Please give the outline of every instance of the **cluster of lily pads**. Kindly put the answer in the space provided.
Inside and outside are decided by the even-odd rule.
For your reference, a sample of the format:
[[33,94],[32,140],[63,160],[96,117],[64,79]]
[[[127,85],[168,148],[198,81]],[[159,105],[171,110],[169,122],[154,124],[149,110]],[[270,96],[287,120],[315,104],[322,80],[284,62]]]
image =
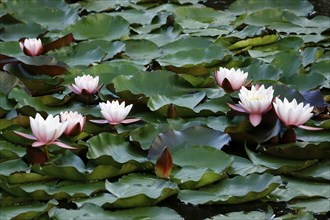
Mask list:
[[318,16],[313,13],[313,5],[306,0],[289,0],[266,1],[236,0],[226,11],[209,7],[210,1],[191,0],[155,1],[133,0],[111,1],[40,1],[5,0],[2,4],[0,34],[0,103],[0,219],[124,219],[138,219],[148,217],[152,219],[245,219],[252,216],[262,219],[280,219],[325,217],[329,210],[330,152],[329,132],[330,118],[329,113],[330,61],[328,16]]

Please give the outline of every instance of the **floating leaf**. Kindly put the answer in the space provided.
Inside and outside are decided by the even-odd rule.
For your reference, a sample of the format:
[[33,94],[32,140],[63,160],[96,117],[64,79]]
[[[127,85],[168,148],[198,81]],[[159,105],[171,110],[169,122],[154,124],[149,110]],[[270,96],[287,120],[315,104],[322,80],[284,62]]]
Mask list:
[[96,136],[95,136],[87,141],[90,146],[87,154],[87,158],[91,159],[98,164],[102,164],[106,165],[111,164],[121,163],[121,164],[134,161],[135,162],[142,163],[147,161],[146,157],[143,153],[127,142],[121,136],[109,133],[102,133]]
[[316,199],[311,199],[303,200],[288,204],[288,207],[291,207],[289,208],[299,210],[303,209],[304,211],[308,211],[314,214],[326,214],[329,210],[329,203],[330,203],[329,199],[319,198],[314,198]]
[[3,219],[11,219],[15,220],[24,219],[32,219],[40,217],[43,213],[45,213],[56,204],[49,203],[47,204],[36,202],[32,202],[31,204],[21,205],[17,205],[1,207],[0,218]]
[[195,126],[186,129],[182,131],[178,131],[171,129],[164,133],[159,134],[155,139],[152,144],[148,154],[149,158],[154,158],[161,154],[164,147],[167,146],[170,148],[174,155],[176,151],[181,149],[199,145],[204,146],[210,146],[217,149],[220,149],[229,142],[230,139],[228,135],[218,131],[215,131],[211,129],[199,126]]
[[19,23],[21,24],[14,24],[3,27],[3,31],[0,37],[1,40],[6,41],[17,41],[18,43],[19,39],[20,39],[24,37],[31,38],[35,38],[46,31],[47,30],[40,25],[41,24],[33,23],[29,23],[25,24]]
[[287,178],[283,178],[284,183],[285,183],[284,187],[280,187],[271,193],[270,198],[271,200],[280,201],[290,201],[294,199],[302,199],[320,197],[329,199],[329,183],[325,183],[308,181],[303,179]]
[[181,190],[179,194],[179,198],[182,202],[186,203],[190,203],[195,205],[204,204],[234,204],[246,202],[256,200],[263,197],[267,195],[277,188],[280,184],[281,178],[278,176],[273,176],[269,174],[264,174],[260,175],[252,174],[246,177],[239,176],[229,179],[223,180],[217,184],[209,187],[202,190],[197,191],[191,190]]
[[320,162],[314,165],[304,169],[297,172],[294,172],[293,175],[302,178],[311,179],[325,181],[330,181],[330,171],[329,167],[330,165],[330,161],[328,160],[323,160],[325,161],[320,161]]
[[306,142],[298,142],[273,146],[262,149],[269,154],[280,157],[284,158],[299,159],[311,160],[316,159],[323,159],[330,158],[330,153],[329,148],[330,146],[328,141],[323,141],[325,142],[316,143],[310,142],[312,143]]
[[154,205],[168,197],[177,193],[179,189],[178,189],[177,185],[169,181],[164,180],[132,173],[121,178],[116,182],[112,182],[106,181],[106,189],[111,193],[104,193],[92,198],[73,201],[80,207],[85,203],[90,203],[95,204],[99,206],[110,208],[110,207],[119,208],[141,207],[142,206]]
[[50,218],[55,218],[61,220],[66,220],[70,218],[89,219],[93,218],[94,219],[105,219],[120,220],[124,218],[134,219],[138,219],[143,218],[146,216],[153,219],[178,219],[182,217],[173,210],[166,207],[146,207],[130,209],[121,210],[113,211],[107,211],[99,206],[90,203],[86,203],[77,210],[68,209],[60,208],[54,208],[49,211]]
[[257,2],[252,0],[245,1],[247,0],[238,0],[236,1],[230,5],[229,10],[233,13],[241,14],[246,12],[250,13],[256,11],[267,8],[278,8],[287,10],[297,14],[301,16],[305,16],[313,11],[313,5],[309,2],[306,0],[293,0],[289,2],[285,0],[271,1],[273,0],[266,0],[261,2]]
[[123,35],[127,35],[129,31],[129,24],[126,20],[119,16],[112,16],[105,14],[92,14],[85,16],[80,20],[66,28],[64,31],[66,33],[73,33],[75,40],[96,39],[102,39],[110,41],[121,38]]
[[262,166],[268,168],[268,171],[279,174],[284,174],[289,173],[303,169],[317,163],[317,160],[301,160],[287,159],[278,157],[270,156],[266,154],[262,153],[257,154],[251,151],[246,147],[246,151],[249,158],[255,166],[256,165]]

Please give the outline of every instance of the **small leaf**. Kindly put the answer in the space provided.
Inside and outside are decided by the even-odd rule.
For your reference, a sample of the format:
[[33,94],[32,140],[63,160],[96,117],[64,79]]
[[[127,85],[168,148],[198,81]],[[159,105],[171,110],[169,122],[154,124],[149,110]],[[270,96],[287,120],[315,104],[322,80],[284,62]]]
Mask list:
[[163,150],[162,154],[161,155],[157,160],[155,168],[156,175],[161,178],[168,178],[171,173],[173,165],[172,154],[168,147],[166,146]]

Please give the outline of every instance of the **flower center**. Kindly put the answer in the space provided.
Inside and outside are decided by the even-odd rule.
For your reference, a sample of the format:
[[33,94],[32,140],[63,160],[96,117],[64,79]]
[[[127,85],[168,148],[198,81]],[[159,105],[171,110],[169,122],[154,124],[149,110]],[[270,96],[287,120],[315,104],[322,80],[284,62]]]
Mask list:
[[259,96],[256,96],[252,97],[248,100],[253,101],[257,101],[262,99],[263,98]]

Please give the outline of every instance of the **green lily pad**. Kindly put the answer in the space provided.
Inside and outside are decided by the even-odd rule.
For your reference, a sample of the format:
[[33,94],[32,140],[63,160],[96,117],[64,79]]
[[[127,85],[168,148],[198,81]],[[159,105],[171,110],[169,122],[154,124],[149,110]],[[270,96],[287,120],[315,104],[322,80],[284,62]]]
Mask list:
[[101,39],[110,41],[118,39],[125,35],[128,35],[129,31],[129,24],[126,20],[119,16],[112,16],[105,14],[90,14],[77,21],[77,22],[69,26],[64,30],[64,34],[71,33],[73,34],[76,40],[95,39]]
[[6,41],[17,41],[22,38],[24,37],[31,38],[35,38],[46,31],[46,29],[39,24],[35,23],[29,23],[25,24],[19,23],[21,24],[14,24],[3,27],[3,31],[0,37],[1,40]]
[[266,167],[270,172],[280,174],[286,174],[303,169],[317,163],[318,160],[300,160],[288,159],[277,157],[272,156],[262,153],[257,154],[251,151],[246,147],[246,152],[249,158],[255,166],[256,165]]
[[0,171],[0,175],[8,176],[13,173],[18,172],[28,172],[32,169],[20,158],[17,158],[19,159],[15,159],[6,161],[0,163],[1,168]]
[[194,126],[183,130],[184,131],[178,131],[171,129],[163,133],[161,133],[156,137],[151,146],[148,154],[149,158],[154,158],[159,156],[165,146],[169,147],[173,153],[183,148],[189,148],[193,146],[208,146],[212,147],[216,149],[220,149],[229,142],[230,139],[228,135],[219,131],[215,131],[211,129],[200,126]]
[[231,4],[229,8],[230,12],[238,14],[249,13],[261,10],[262,9],[271,8],[269,9],[274,8],[284,9],[292,12],[300,16],[305,16],[313,11],[313,6],[309,1],[305,0],[293,0],[289,2],[285,0],[271,1],[273,0],[266,0],[261,2],[257,2],[252,0],[238,0]]
[[321,161],[318,163],[305,169],[293,173],[292,175],[301,178],[310,179],[318,181],[330,181],[330,171],[329,167],[330,165],[330,161],[328,160],[323,160],[325,161]]
[[14,159],[18,159],[18,157],[21,157],[25,155],[26,151],[26,149],[22,147],[16,146],[13,144],[9,142],[5,141],[0,141],[0,160]]
[[64,47],[58,50],[52,52],[47,54],[53,56],[71,66],[88,65],[92,63],[98,63],[102,61],[106,56],[107,59],[111,58],[118,53],[124,48],[124,44],[120,42],[110,42],[103,40],[93,40],[95,41],[82,42],[72,47]]
[[185,203],[190,203],[194,205],[205,204],[236,204],[256,200],[264,197],[269,194],[277,188],[280,184],[281,178],[278,176],[273,176],[267,173],[262,175],[252,174],[246,177],[239,176],[229,179],[223,180],[217,184],[203,189],[198,191],[192,190],[181,190],[178,196],[181,201]]
[[96,205],[88,203],[83,204],[78,210],[70,210],[62,208],[54,208],[48,211],[50,217],[61,220],[66,220],[72,218],[72,219],[76,218],[88,220],[86,219],[108,219],[119,220],[124,218],[127,219],[138,219],[147,217],[154,219],[178,219],[182,217],[173,210],[166,207],[146,207],[129,209],[113,211],[108,211]]
[[[188,148],[176,151],[173,154],[173,163],[181,167],[181,169],[177,169],[173,171],[171,176],[180,187],[186,189],[198,188],[212,183],[216,181],[226,177],[224,171],[231,165],[232,161],[232,157],[231,157],[220,150],[211,147],[205,146],[194,146]],[[208,158],[208,160],[204,160],[203,158]]]
[[[34,22],[40,24],[48,29],[55,29],[59,30],[75,22],[78,18],[78,8],[68,4],[63,0],[58,1],[50,3],[44,0],[40,1],[31,1],[33,2],[24,1],[12,0],[14,1],[9,1],[5,3],[6,10],[14,17],[19,20],[26,23]],[[47,7],[44,7],[46,3]]]
[[243,211],[237,212],[232,212],[225,214],[220,214],[207,219],[208,220],[227,220],[240,219],[251,220],[268,219],[272,219],[274,214],[273,213],[272,209],[270,212],[252,211],[247,212]]
[[296,199],[318,198],[325,198],[329,199],[330,195],[329,194],[329,183],[316,182],[312,181],[308,181],[304,179],[286,178],[282,178],[285,184],[282,188],[282,186],[273,191],[270,196],[270,200],[277,201],[290,201]]
[[292,209],[298,210],[302,210],[310,212],[314,214],[325,214],[329,211],[329,207],[330,201],[328,197],[328,199],[322,198],[314,198],[316,199],[311,199],[303,200],[295,202],[288,204],[288,208],[289,207]]
[[81,199],[73,201],[80,207],[86,203],[90,203],[107,208],[122,208],[139,207],[151,205],[155,205],[166,198],[172,195],[177,194],[179,190],[176,184],[172,182],[154,178],[155,177],[150,177],[139,174],[132,173],[121,178],[116,182],[112,182],[106,181],[106,189],[111,193],[103,193],[95,197],[87,199]]
[[171,96],[173,97],[162,95],[155,95],[150,98],[148,102],[148,107],[153,111],[157,110],[166,105],[173,104],[177,106],[185,107],[190,109],[194,109],[203,99],[205,96],[205,92],[197,92],[197,93],[181,95],[179,96]]
[[254,164],[249,160],[245,158],[233,155],[233,157],[232,155],[233,161],[231,165],[227,170],[226,172],[231,175],[235,175],[246,176],[253,173],[263,173],[268,169],[265,167],[261,166],[257,164]]
[[51,204],[53,203],[51,202],[47,204],[35,202],[32,202],[34,203],[23,205],[16,205],[1,207],[0,218],[3,219],[10,219],[14,220],[25,219],[34,219],[40,217],[43,213],[47,213],[48,210],[52,208],[55,204]]
[[127,173],[134,171],[138,168],[137,162],[131,163],[119,164],[114,162],[109,165],[95,165],[89,162],[85,167],[85,165],[81,158],[69,151],[65,151],[64,153],[60,154],[55,158],[54,157],[53,162],[43,166],[35,165],[33,167],[33,171],[37,173],[67,180],[82,181],[96,180],[108,178],[121,175]]
[[269,154],[272,155],[279,157],[293,159],[303,160],[324,159],[330,158],[330,153],[329,148],[330,146],[328,141],[323,141],[325,142],[299,142],[291,143],[287,144],[277,145],[270,147],[264,148],[263,150]]
[[7,192],[18,197],[31,197],[37,200],[49,200],[54,198],[59,200],[61,199],[76,198],[80,198],[87,197],[96,192],[105,190],[103,181],[85,182],[78,182],[62,181],[58,183],[57,181],[49,181],[47,182],[37,182],[31,183],[13,184],[9,185],[5,183],[1,182],[1,188]]
[[[121,75],[113,79],[114,89],[115,87],[116,92],[130,91],[131,93],[136,95],[140,94],[144,94],[145,96],[162,95],[171,96],[175,96],[182,95],[192,90],[184,86],[185,84],[179,81],[178,77],[173,72],[167,71],[156,71],[154,72],[139,72],[131,76],[125,76]],[[158,84],[155,88],[155,82],[163,82]]]
[[[127,40],[123,43],[125,43],[125,49],[126,55],[130,57],[132,59],[140,61],[143,64],[147,64],[153,59],[154,59],[158,58],[161,54],[161,52],[157,45],[151,41],[147,40],[141,40]],[[143,48],[143,50],[140,49]]]
[[125,163],[135,161],[133,162],[142,163],[147,162],[147,157],[143,153],[143,152],[131,145],[127,142],[121,136],[109,133],[102,133],[89,139],[87,142],[90,146],[87,153],[87,158],[91,159],[97,164],[110,165],[118,163],[122,164]]

